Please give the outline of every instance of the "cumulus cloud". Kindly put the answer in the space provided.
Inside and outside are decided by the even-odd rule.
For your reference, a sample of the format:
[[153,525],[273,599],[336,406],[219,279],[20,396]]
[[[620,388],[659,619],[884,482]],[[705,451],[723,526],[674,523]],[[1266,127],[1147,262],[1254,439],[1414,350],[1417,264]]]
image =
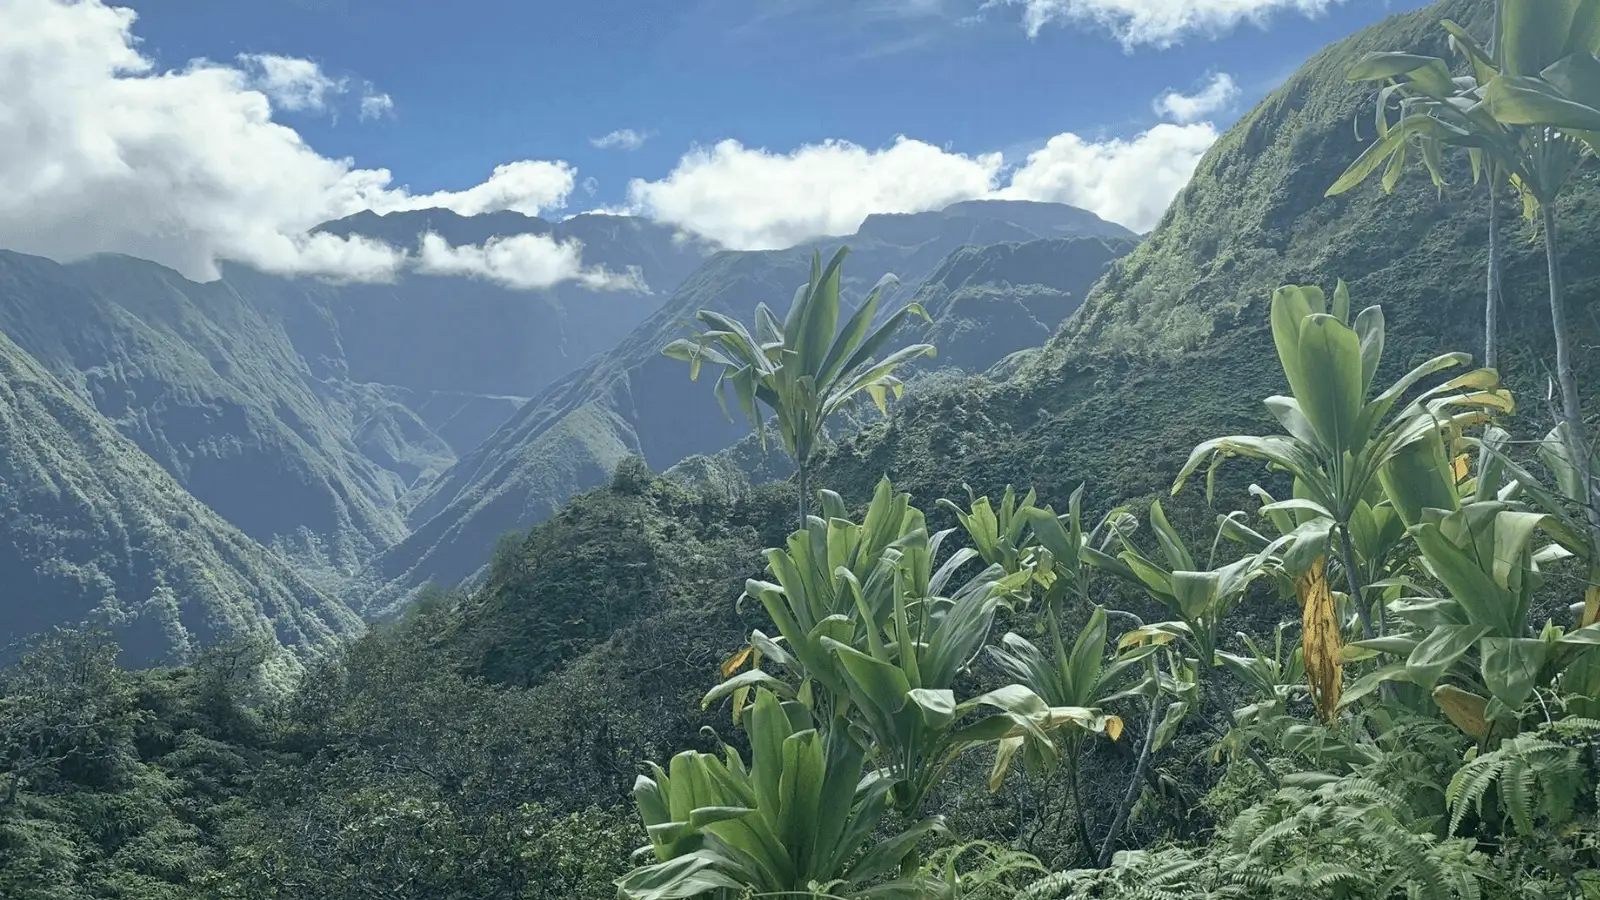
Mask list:
[[1002,198],[1062,202],[1083,208],[1142,233],[1157,223],[1174,196],[1186,185],[1203,155],[1218,138],[1217,130],[1209,123],[1178,125],[1162,123],[1128,140],[1088,141],[1074,134],[1061,134],[1049,140],[1045,147],[1028,155],[1026,163],[1012,174],[1010,184],[997,194]]
[[337,83],[308,61],[256,56],[227,65],[197,60],[181,69],[161,71],[136,48],[133,11],[94,0],[0,0],[0,71],[17,74],[0,80],[0,246],[65,260],[100,252],[120,252],[151,259],[203,280],[216,277],[218,259],[234,259],[274,272],[372,280],[392,277],[409,263],[409,252],[368,241],[307,234],[317,224],[365,210],[385,211],[443,206],[467,215],[505,208],[532,214],[563,207],[574,182],[574,169],[561,162],[521,161],[501,165],[485,183],[463,190],[418,195],[393,185],[389,170],[357,168],[352,160],[322,157],[292,129],[272,119],[274,107],[311,109],[328,102]]
[[1022,6],[1024,24],[1030,36],[1035,36],[1047,25],[1057,22],[1089,22],[1107,28],[1128,47],[1144,44],[1168,47],[1190,34],[1217,34],[1247,22],[1262,23],[1274,13],[1294,11],[1310,16],[1320,14],[1339,0],[988,0],[987,6]]
[[576,169],[564,161],[524,160],[497,166],[486,181],[462,191],[443,191],[420,195],[392,192],[378,201],[377,211],[437,208],[446,208],[467,216],[502,210],[510,210],[532,216],[565,207],[567,199],[575,187]]
[[583,267],[582,262],[582,243],[576,240],[558,241],[549,236],[524,234],[490,239],[482,245],[453,247],[436,233],[422,236],[416,268],[420,273],[485,278],[509,287],[528,290],[547,288],[562,282],[575,281],[592,290],[649,293],[638,266],[630,266],[625,273],[614,273],[599,267]]
[[628,192],[633,211],[688,229],[727,246],[745,249],[769,249],[790,246],[809,238],[853,233],[870,213],[921,212],[989,193],[1004,161],[999,153],[970,156],[947,152],[924,142],[901,137],[888,148],[873,151],[842,140],[804,146],[788,154],[777,154],[728,139],[710,148],[698,148],[685,155],[667,177],[659,181],[632,180]]
[[783,248],[817,236],[853,234],[869,214],[917,212],[938,209],[961,200],[988,198],[1061,202],[1084,208],[1140,232],[1153,227],[1218,135],[1211,124],[1162,124],[1130,138],[1094,141],[1070,133],[1058,135],[1016,167],[1008,168],[1000,154],[964,155],[901,136],[888,148],[873,150],[843,141],[830,141],[779,154],[729,141],[689,152],[666,178],[656,181],[634,180],[629,187],[630,209],[737,249]]
[[590,143],[597,148],[606,149],[636,150],[642,147],[652,134],[629,128],[615,130],[600,137],[590,139]]
[[1197,122],[1227,108],[1238,96],[1240,89],[1232,76],[1226,73],[1217,73],[1199,90],[1192,94],[1184,94],[1175,90],[1170,90],[1154,100],[1153,107],[1157,114],[1181,124]]

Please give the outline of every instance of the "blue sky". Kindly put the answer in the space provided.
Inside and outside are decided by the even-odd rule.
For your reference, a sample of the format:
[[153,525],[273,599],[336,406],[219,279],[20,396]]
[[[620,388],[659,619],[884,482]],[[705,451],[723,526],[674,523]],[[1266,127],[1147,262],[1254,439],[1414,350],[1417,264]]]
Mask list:
[[[394,99],[393,116],[360,123],[350,107],[340,114],[283,115],[321,153],[388,169],[415,191],[462,189],[483,180],[497,163],[524,158],[566,160],[597,181],[599,202],[621,202],[628,178],[662,178],[690,146],[731,138],[780,153],[831,137],[877,148],[900,134],[966,153],[1031,150],[1053,135],[1124,136],[1156,123],[1150,101],[1165,90],[1194,91],[1211,72],[1232,74],[1241,92],[1215,119],[1224,126],[1325,44],[1396,11],[1422,6],[1415,0],[1347,0],[1314,17],[1280,10],[1262,27],[1243,23],[1223,35],[1185,34],[1177,46],[1125,48],[1106,27],[1089,22],[1051,24],[1029,38],[1019,5],[980,10],[978,0],[737,0],[533,2],[522,0],[177,0],[133,1],[145,53],[174,68],[194,57],[228,60],[241,53],[269,53],[314,59],[332,76],[366,80]],[[595,148],[590,140],[623,128],[649,137],[637,151]]]
[[276,273],[383,282],[409,270],[475,275],[529,290],[571,279],[604,291],[636,288],[628,275],[586,266],[581,245],[531,237],[460,248],[423,235],[410,247],[316,234],[315,225],[357,212],[446,207],[466,215],[505,209],[557,218],[592,209],[641,215],[733,250],[784,247],[825,235],[850,235],[870,213],[921,211],[982,197],[1068,202],[1140,231],[1150,229],[1225,128],[1323,46],[1420,0],[622,0],[0,0],[0,72],[25,72],[0,84],[0,247],[64,259],[112,251],[160,261],[195,279],[216,278],[219,260],[237,260]]

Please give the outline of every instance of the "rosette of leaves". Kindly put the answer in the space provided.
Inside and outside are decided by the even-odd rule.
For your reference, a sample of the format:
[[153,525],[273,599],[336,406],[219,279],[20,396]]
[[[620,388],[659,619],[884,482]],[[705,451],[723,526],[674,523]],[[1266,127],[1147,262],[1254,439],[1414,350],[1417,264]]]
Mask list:
[[760,690],[748,718],[751,757],[748,767],[736,749],[724,746],[722,756],[688,751],[675,755],[666,771],[652,764],[650,776],[640,776],[632,794],[651,841],[645,849],[657,862],[637,868],[618,881],[619,896],[631,900],[676,900],[704,896],[731,898],[753,895],[833,897],[916,898],[926,893],[914,877],[894,877],[919,840],[943,827],[941,819],[931,816],[885,836],[880,830],[893,780],[878,773],[864,773],[865,751],[847,732],[819,733],[802,707]]

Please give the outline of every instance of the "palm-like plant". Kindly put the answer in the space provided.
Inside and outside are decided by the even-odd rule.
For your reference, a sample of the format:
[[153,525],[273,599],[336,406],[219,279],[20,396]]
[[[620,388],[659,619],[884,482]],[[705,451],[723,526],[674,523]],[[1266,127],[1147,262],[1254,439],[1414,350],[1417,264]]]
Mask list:
[[[1533,599],[1544,580],[1538,563],[1564,554],[1559,545],[1543,548],[1533,546],[1540,530],[1547,529],[1566,537],[1559,521],[1504,500],[1471,500],[1453,510],[1429,509],[1410,531],[1420,551],[1422,568],[1445,589],[1443,594],[1408,597],[1390,605],[1413,629],[1375,642],[1357,642],[1356,650],[1403,654],[1405,659],[1376,670],[1351,692],[1352,701],[1383,680],[1404,680],[1435,691],[1436,700],[1465,731],[1484,741],[1496,723],[1513,727],[1519,711],[1536,689],[1548,687],[1574,660],[1600,644],[1600,624],[1568,631],[1549,623],[1536,633],[1531,616]],[[1442,685],[1446,678],[1458,683]]]
[[1150,557],[1127,535],[1117,532],[1123,548],[1114,558],[1096,551],[1087,554],[1092,563],[1136,586],[1173,616],[1172,620],[1143,626],[1123,634],[1119,642],[1123,649],[1151,643],[1162,644],[1177,642],[1186,647],[1203,671],[1217,664],[1215,655],[1227,615],[1245,596],[1252,583],[1270,572],[1267,564],[1283,542],[1275,542],[1255,553],[1218,567],[1205,570],[1174,528],[1168,522],[1158,500],[1151,505],[1150,522],[1160,548],[1160,560]]
[[[1138,652],[1107,660],[1109,638],[1106,610],[1097,606],[1069,649],[1062,639],[1055,614],[1047,612],[1046,628],[1051,642],[1048,653],[1017,633],[1006,633],[999,647],[989,647],[990,656],[1007,675],[1032,690],[1052,706],[1103,709],[1120,699],[1146,695],[1153,711],[1149,729],[1155,728],[1154,713],[1159,702],[1158,684],[1146,661],[1158,648],[1152,644]],[[1097,734],[1117,741],[1125,728],[1120,717],[1104,715],[1089,721],[1072,721],[1059,730],[1061,745],[1059,757],[1065,766],[1080,840],[1087,854],[1096,853],[1081,792],[1079,766],[1086,743]],[[1026,751],[1031,764],[1050,766],[1056,754],[1038,752],[1024,736],[1002,740],[991,777],[991,788],[997,787],[1017,753]],[[1116,840],[1115,832],[1106,835],[1108,843]]]
[[1293,396],[1269,396],[1264,404],[1287,434],[1271,436],[1234,436],[1212,439],[1196,447],[1171,488],[1175,495],[1200,466],[1208,462],[1208,492],[1217,467],[1230,456],[1255,458],[1290,474],[1297,482],[1293,509],[1329,521],[1329,540],[1336,536],[1352,602],[1356,605],[1366,638],[1374,636],[1371,614],[1366,604],[1350,526],[1363,503],[1370,507],[1383,469],[1411,445],[1445,434],[1455,437],[1467,426],[1487,421],[1490,412],[1511,412],[1513,404],[1493,369],[1476,369],[1426,391],[1402,407],[1400,399],[1428,377],[1471,361],[1465,353],[1443,354],[1421,364],[1376,396],[1369,396],[1384,347],[1384,321],[1380,306],[1367,307],[1351,321],[1350,297],[1341,281],[1330,302],[1319,287],[1286,286],[1273,293],[1271,323],[1278,356]]
[[[1385,183],[1391,187],[1405,161],[1408,145],[1415,140],[1435,181],[1442,184],[1441,149],[1452,146],[1470,150],[1475,171],[1487,171],[1491,188],[1507,183],[1522,197],[1525,216],[1539,221],[1544,232],[1562,419],[1571,457],[1579,466],[1592,541],[1600,541],[1600,490],[1592,476],[1571,349],[1560,268],[1555,202],[1567,186],[1580,160],[1600,147],[1600,11],[1600,6],[1587,0],[1497,0],[1493,40],[1487,50],[1456,23],[1444,21],[1454,47],[1472,62],[1473,75],[1453,79],[1443,59],[1404,53],[1373,53],[1350,71],[1351,79],[1387,81],[1379,99],[1379,137],[1329,190],[1330,195],[1346,191],[1385,166]],[[1386,107],[1395,95],[1400,96],[1400,119],[1391,125]]]
[[898,281],[892,274],[882,277],[840,331],[840,268],[850,248],[841,246],[824,268],[819,253],[813,252],[810,280],[797,290],[786,318],[781,322],[764,303],[757,306],[754,333],[733,318],[711,310],[700,310],[696,316],[708,329],[692,338],[676,340],[663,349],[665,355],[689,362],[691,380],[697,379],[702,363],[721,366],[715,389],[726,413],[723,385],[730,385],[739,407],[765,443],[766,416],[759,410],[764,406],[776,415],[784,449],[796,465],[801,528],[805,525],[810,467],[821,444],[827,420],[864,391],[886,414],[888,394],[901,395],[904,384],[893,374],[899,366],[917,357],[936,353],[932,344],[914,344],[877,359],[898,328],[912,315],[928,318],[921,305],[911,303],[890,315],[875,331],[872,327],[884,290]]
[[754,895],[825,897],[915,898],[926,894],[912,879],[880,880],[895,873],[920,838],[943,827],[940,818],[926,818],[884,839],[875,834],[886,810],[892,779],[863,773],[864,751],[843,729],[825,736],[812,727],[806,710],[760,690],[748,719],[752,760],[747,768],[737,751],[725,746],[723,756],[686,751],[674,757],[667,772],[652,764],[652,776],[639,776],[634,789],[635,801],[648,833],[656,863],[636,869],[618,881],[619,895],[627,900],[677,900],[705,896],[732,898]]
[[871,739],[876,764],[895,779],[892,803],[904,813],[918,810],[950,761],[966,749],[1026,734],[1043,741],[1047,732],[1068,722],[1104,729],[1103,716],[1093,709],[1053,706],[1023,685],[1011,685],[959,703],[952,688],[982,648],[997,612],[1032,575],[1027,570],[1008,575],[1001,565],[991,565],[946,595],[955,573],[979,554],[970,549],[960,549],[935,570],[932,564],[950,530],[928,536],[924,515],[884,479],[860,524],[847,520],[842,499],[828,491],[821,494],[828,521],[812,516],[806,529],[791,535],[787,549],[769,550],[768,557],[776,582],[750,580],[745,594],[761,603],[780,631],[776,638],[754,630],[750,646],[773,671],[757,667],[728,679],[705,695],[708,702],[732,695],[737,707],[752,689],[765,689],[796,699],[814,712],[822,730],[857,731]]

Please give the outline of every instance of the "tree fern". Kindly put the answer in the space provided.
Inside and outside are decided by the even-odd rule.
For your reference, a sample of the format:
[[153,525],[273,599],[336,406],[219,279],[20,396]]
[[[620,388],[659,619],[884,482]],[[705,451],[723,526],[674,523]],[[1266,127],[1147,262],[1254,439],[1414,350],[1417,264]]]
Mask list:
[[1542,813],[1551,824],[1559,824],[1571,816],[1574,797],[1581,788],[1579,759],[1574,748],[1529,733],[1509,739],[1493,752],[1478,756],[1461,767],[1452,778],[1445,795],[1451,812],[1449,833],[1458,832],[1469,808],[1482,818],[1485,799],[1492,787],[1497,787],[1500,806],[1521,835],[1533,834],[1536,815]]

